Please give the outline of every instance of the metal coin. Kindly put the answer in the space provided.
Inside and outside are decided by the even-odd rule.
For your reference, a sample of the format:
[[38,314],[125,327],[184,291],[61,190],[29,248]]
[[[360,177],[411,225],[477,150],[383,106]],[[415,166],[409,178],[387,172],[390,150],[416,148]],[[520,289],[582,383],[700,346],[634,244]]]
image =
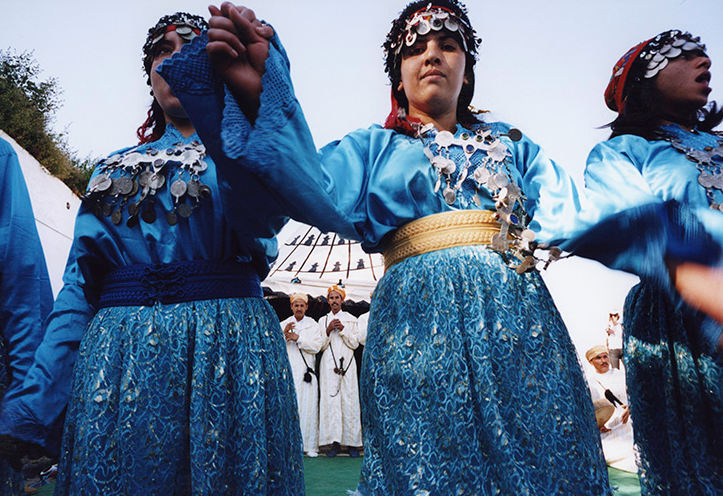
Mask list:
[[170,190],[172,195],[177,198],[179,198],[185,194],[187,189],[187,185],[186,182],[179,178],[171,184]]
[[120,192],[117,178],[111,178],[111,186],[108,191],[108,195],[111,196],[115,196],[119,194]]
[[416,29],[418,34],[422,36],[426,35],[427,34],[431,31],[432,27],[429,22],[425,20],[421,20],[418,24]]
[[149,185],[150,178],[154,174],[148,170],[145,170],[139,174],[138,178],[138,182],[140,186],[145,187]]
[[112,221],[115,225],[119,225],[122,220],[122,214],[120,208],[112,213],[111,219]]
[[117,186],[119,193],[123,195],[127,195],[132,192],[134,183],[128,176],[123,176],[116,179]]
[[197,180],[192,180],[187,183],[187,193],[190,197],[194,198],[198,198],[198,197],[200,193],[200,189],[201,183]]
[[149,178],[149,183],[148,183],[151,188],[155,190],[159,189],[164,185],[165,181],[165,176],[161,174],[155,173]]
[[449,17],[445,20],[444,25],[445,23],[445,28],[451,32],[453,32],[457,31],[458,27],[458,23],[451,17]]
[[130,216],[135,216],[138,214],[139,210],[139,204],[134,202],[135,203],[130,203],[128,207],[128,212]]
[[139,185],[137,181],[132,181],[132,189],[129,195],[130,196],[135,196],[137,193],[139,189]]
[[193,165],[193,169],[197,172],[204,172],[208,167],[208,165],[203,159],[199,158],[199,160]]
[[191,33],[193,29],[189,26],[185,25],[182,26],[178,26],[176,29],[176,33],[180,36],[187,35]]
[[508,176],[504,173],[502,172],[498,172],[494,177],[495,184],[500,188],[507,186],[509,184],[509,180]]
[[484,167],[479,167],[474,171],[473,176],[474,180],[479,184],[486,182],[490,175],[489,171]]
[[447,131],[442,131],[437,134],[435,138],[435,142],[438,146],[443,147],[447,147],[452,144],[454,140],[454,136],[451,132]]
[[522,134],[520,130],[515,128],[511,128],[506,134],[506,135],[511,141],[515,142],[519,141],[522,137]]
[[106,164],[111,165],[117,164],[120,160],[121,159],[121,155],[119,154],[115,154],[111,156],[106,160]]
[[90,181],[89,188],[91,192],[101,191],[105,191],[110,188],[112,184],[112,180],[107,174],[102,174],[97,176]]
[[142,158],[143,158],[141,154],[137,152],[131,152],[123,157],[123,165],[132,167],[136,165],[141,162]]
[[100,208],[102,215],[106,216],[110,216],[112,212],[112,210],[111,205],[107,203],[103,203],[101,207]]
[[141,218],[147,223],[151,224],[155,222],[156,218],[156,213],[154,208],[153,205],[151,205],[143,211],[141,215]]
[[192,164],[196,162],[200,158],[200,154],[195,150],[186,150],[181,154],[180,159],[184,164]]
[[177,216],[173,211],[169,211],[166,215],[166,219],[168,224],[172,226],[176,225],[178,221]]
[[455,203],[456,199],[456,195],[455,191],[451,188],[450,187],[446,187],[443,191],[443,196],[447,204],[451,205]]
[[139,224],[139,219],[137,215],[132,215],[127,219],[126,224],[127,227],[132,228]]
[[178,207],[178,215],[179,215],[184,218],[188,218],[191,216],[193,209],[191,206],[185,203],[181,203]]
[[493,236],[492,241],[492,248],[497,251],[506,251],[507,247],[507,241],[502,235],[498,233]]
[[706,173],[703,173],[699,175],[698,180],[699,184],[705,188],[709,188],[713,186],[714,184],[714,176],[711,175]]
[[199,193],[201,199],[206,199],[210,197],[212,193],[212,191],[210,187],[206,185],[202,185],[200,188]]

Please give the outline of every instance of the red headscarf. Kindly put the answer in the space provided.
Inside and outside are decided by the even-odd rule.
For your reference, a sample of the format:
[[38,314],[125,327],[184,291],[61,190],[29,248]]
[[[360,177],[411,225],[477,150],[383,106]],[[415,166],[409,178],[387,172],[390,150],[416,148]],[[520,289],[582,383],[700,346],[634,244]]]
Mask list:
[[604,94],[605,98],[606,104],[611,110],[621,113],[623,110],[625,102],[625,96],[624,91],[627,78],[631,68],[640,53],[653,38],[651,38],[631,48],[615,65],[613,69],[613,73]]

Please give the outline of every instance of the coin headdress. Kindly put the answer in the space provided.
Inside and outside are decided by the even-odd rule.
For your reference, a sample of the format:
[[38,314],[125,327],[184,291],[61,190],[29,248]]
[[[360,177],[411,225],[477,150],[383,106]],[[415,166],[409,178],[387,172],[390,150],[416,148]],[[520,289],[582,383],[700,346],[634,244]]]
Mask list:
[[[156,25],[149,29],[145,43],[143,47],[143,66],[147,75],[149,76],[154,56],[154,49],[169,31],[174,31],[187,42],[189,42],[203,31],[208,29],[208,25],[203,17],[183,12],[178,12],[173,14],[164,16],[160,18]],[[150,85],[150,78],[148,82]]]
[[682,55],[686,52],[697,51],[705,52],[706,48],[700,41],[700,37],[693,37],[690,33],[677,30],[669,30],[636,45],[626,52],[614,66],[612,75],[605,92],[606,105],[612,110],[621,113],[624,109],[629,81],[642,78],[651,79],[667,66],[668,62]]

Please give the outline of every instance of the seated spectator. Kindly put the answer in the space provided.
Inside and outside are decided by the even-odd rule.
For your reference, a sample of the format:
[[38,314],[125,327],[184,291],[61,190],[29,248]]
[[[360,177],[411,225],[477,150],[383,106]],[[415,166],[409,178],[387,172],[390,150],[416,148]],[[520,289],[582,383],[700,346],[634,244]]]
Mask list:
[[607,464],[612,467],[629,472],[637,472],[633,442],[633,430],[628,407],[624,373],[617,369],[611,367],[608,349],[601,344],[588,349],[585,355],[593,370],[588,372],[588,381],[593,401],[597,409],[606,402],[616,408],[609,419],[603,423],[599,423],[600,434],[604,453]]

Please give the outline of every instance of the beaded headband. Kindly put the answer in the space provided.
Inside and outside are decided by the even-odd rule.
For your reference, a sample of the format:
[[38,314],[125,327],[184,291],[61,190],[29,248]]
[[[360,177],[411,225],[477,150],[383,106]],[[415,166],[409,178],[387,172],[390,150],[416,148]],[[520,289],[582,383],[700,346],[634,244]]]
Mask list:
[[203,31],[208,29],[208,25],[203,17],[183,12],[178,12],[171,15],[167,15],[161,18],[153,27],[149,29],[146,40],[143,47],[143,59],[144,71],[149,75],[153,57],[152,51],[156,45],[163,40],[166,34],[171,31],[175,31],[185,42],[189,42]]
[[[404,45],[411,46],[415,43],[418,35],[423,36],[433,31],[439,31],[444,29],[452,33],[459,31],[462,39],[464,51],[468,51],[466,40],[465,25],[464,21],[458,18],[451,10],[440,7],[435,7],[430,4],[424,9],[417,11],[406,21],[406,25],[404,39]],[[392,45],[397,55],[402,48],[402,44],[400,39]]]
[[690,33],[677,30],[669,30],[639,44],[629,50],[614,66],[612,76],[605,92],[606,105],[613,111],[622,112],[625,102],[625,88],[631,70],[638,59],[645,62],[642,66],[643,73],[637,76],[649,79],[654,77],[667,66],[668,62],[687,52],[699,50],[705,52],[706,46],[700,42],[700,37],[693,37]]
[[465,53],[471,54],[476,61],[477,49],[481,41],[476,34],[470,23],[463,5],[454,0],[430,2],[424,7],[416,10],[410,14],[404,15],[416,4],[423,5],[423,2],[414,2],[408,5],[404,12],[395,20],[383,46],[385,53],[385,71],[392,77],[394,70],[399,64],[399,56],[404,46],[412,46],[419,36],[423,36],[431,32],[445,30],[451,33],[458,33]]

